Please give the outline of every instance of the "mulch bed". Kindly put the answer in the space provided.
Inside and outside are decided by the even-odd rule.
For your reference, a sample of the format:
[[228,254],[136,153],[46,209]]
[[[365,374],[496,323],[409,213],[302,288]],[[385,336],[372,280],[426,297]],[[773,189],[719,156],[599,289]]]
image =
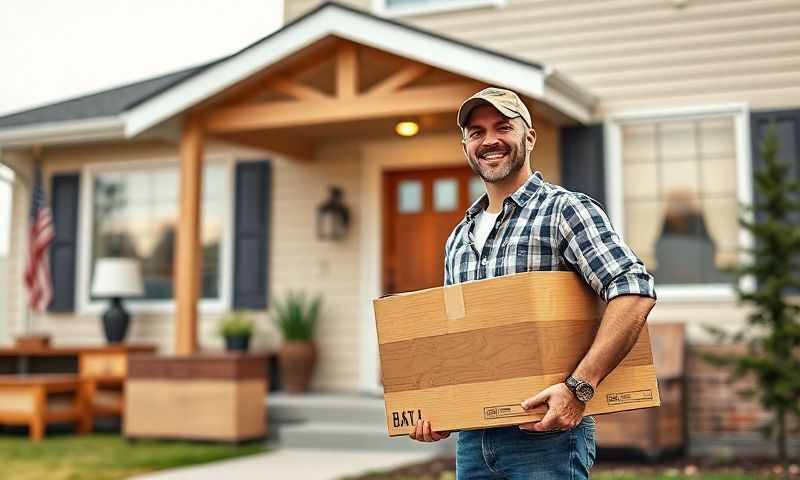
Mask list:
[[[669,477],[685,476],[702,478],[703,475],[714,474],[736,474],[756,478],[782,478],[784,469],[773,461],[761,460],[738,461],[732,464],[720,465],[714,465],[706,461],[678,460],[672,460],[652,464],[616,461],[599,463],[592,470],[592,474],[615,474],[640,475],[644,478],[661,475]],[[357,477],[350,477],[346,480],[455,480],[455,457],[441,457],[422,463],[410,465],[384,472],[373,472]],[[800,466],[792,464],[789,469],[789,478],[800,479]]]

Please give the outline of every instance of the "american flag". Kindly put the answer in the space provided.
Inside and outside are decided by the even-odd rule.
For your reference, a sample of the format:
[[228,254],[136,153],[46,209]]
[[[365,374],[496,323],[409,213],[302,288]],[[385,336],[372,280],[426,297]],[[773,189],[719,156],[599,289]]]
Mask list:
[[27,263],[24,275],[25,284],[29,293],[29,308],[35,312],[43,312],[52,300],[52,290],[49,263],[49,249],[54,237],[54,233],[51,210],[46,203],[42,186],[41,171],[37,168],[33,187],[30,216],[29,245]]

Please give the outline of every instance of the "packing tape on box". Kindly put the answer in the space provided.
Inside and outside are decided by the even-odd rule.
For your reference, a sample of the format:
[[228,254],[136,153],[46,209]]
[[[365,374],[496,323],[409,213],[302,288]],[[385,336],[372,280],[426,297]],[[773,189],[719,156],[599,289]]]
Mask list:
[[465,315],[465,310],[463,293],[461,284],[456,284],[443,288],[446,314],[449,320],[457,320],[463,318]]

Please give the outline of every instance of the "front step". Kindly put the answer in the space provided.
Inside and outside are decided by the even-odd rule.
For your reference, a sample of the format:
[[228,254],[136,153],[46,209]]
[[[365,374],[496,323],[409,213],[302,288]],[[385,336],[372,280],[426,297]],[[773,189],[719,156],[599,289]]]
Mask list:
[[363,395],[313,394],[292,395],[283,393],[270,393],[266,400],[269,435],[269,442],[282,447],[316,448],[327,449],[347,449],[373,451],[395,451],[429,453],[433,455],[453,455],[455,451],[455,435],[448,439],[432,444],[416,442],[404,437],[390,438],[387,431],[383,398]]
[[315,421],[283,425],[279,427],[279,444],[283,447],[317,448],[324,449],[343,449],[382,451],[430,453],[432,455],[455,455],[455,443],[454,436],[440,442],[430,443],[417,442],[405,437],[390,438],[387,433],[385,425],[375,425],[346,423],[320,422]]
[[383,399],[378,397],[353,395],[329,394],[310,394],[294,395],[283,393],[271,393],[267,399],[268,418],[272,422],[280,423],[304,421],[315,421],[324,422],[331,421],[344,423],[348,422],[374,424],[385,424],[385,409]]

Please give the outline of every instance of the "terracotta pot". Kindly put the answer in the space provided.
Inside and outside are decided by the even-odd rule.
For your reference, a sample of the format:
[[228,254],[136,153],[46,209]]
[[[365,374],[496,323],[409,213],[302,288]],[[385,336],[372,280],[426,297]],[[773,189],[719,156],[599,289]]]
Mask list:
[[316,358],[316,348],[314,343],[310,341],[288,341],[281,346],[280,353],[280,378],[285,390],[291,393],[301,393],[307,390],[310,382]]

